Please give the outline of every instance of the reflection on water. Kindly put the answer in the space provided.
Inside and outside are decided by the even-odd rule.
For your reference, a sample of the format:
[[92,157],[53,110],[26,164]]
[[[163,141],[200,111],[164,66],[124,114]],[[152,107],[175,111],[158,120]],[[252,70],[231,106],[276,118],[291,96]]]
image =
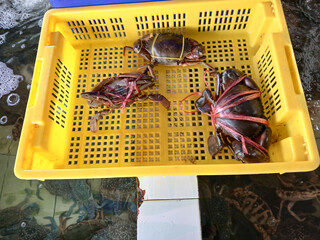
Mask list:
[[[50,7],[49,2],[44,0],[1,0],[0,6],[0,172],[0,233],[3,239],[135,239],[138,208],[142,202],[144,193],[139,187],[136,178],[103,179],[89,180],[61,180],[40,182],[18,180],[13,173],[14,161],[30,87],[43,15]],[[319,231],[320,205],[317,199],[320,195],[319,184],[319,173],[315,171],[310,173],[287,174],[279,178],[275,175],[204,177],[199,177],[199,186],[203,239],[261,239],[261,237],[275,239],[316,239]],[[316,138],[320,140],[320,77],[320,34],[319,30],[320,16],[320,3],[316,0],[282,1],[309,110]]]

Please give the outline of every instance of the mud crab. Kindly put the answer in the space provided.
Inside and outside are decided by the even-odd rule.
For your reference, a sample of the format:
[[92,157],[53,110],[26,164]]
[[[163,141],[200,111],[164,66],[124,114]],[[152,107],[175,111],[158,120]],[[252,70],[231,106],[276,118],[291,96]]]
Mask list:
[[[47,240],[56,240],[58,235],[58,228],[53,218],[51,217],[44,217],[45,219],[49,219],[52,223],[45,226],[41,225],[38,224],[35,218],[29,219],[25,219],[18,223],[13,225],[9,228],[6,229],[6,231],[2,231],[1,234],[2,235],[6,237],[0,239],[7,240],[36,240],[40,239]],[[50,225],[50,229],[46,227]]]
[[98,213],[94,219],[83,221],[76,223],[72,224],[67,227],[67,222],[70,218],[66,216],[67,214],[68,213],[64,212],[59,216],[59,223],[60,221],[59,230],[59,240],[71,240],[86,239],[90,239],[94,236],[96,232],[107,227],[107,224],[105,223],[103,214],[98,212]]
[[159,94],[143,94],[142,91],[146,89],[151,88],[155,83],[150,76],[144,74],[138,73],[127,73],[123,74],[120,74],[116,77],[109,78],[104,80],[98,84],[93,88],[91,92],[86,92],[81,94],[82,97],[86,99],[90,107],[95,108],[105,106],[106,108],[93,116],[90,121],[90,128],[92,132],[96,132],[97,128],[97,121],[101,119],[103,115],[106,115],[112,112],[114,109],[121,108],[123,109],[136,101],[143,101],[147,99],[154,101],[159,101],[167,110],[170,106],[170,103],[163,95]]
[[34,203],[28,204],[27,203],[29,200],[31,192],[29,189],[26,189],[27,196],[26,197],[22,202],[14,206],[10,207],[0,210],[0,229],[9,227],[10,226],[20,221],[25,218],[31,217],[39,212],[40,209],[38,204]]
[[257,231],[261,233],[264,240],[268,240],[270,239],[269,235],[275,233],[279,224],[280,220],[279,219],[280,215],[276,218],[273,213],[269,206],[263,199],[253,192],[249,190],[249,186],[244,188],[237,188],[233,189],[232,197],[226,197],[225,199],[245,216],[254,226]]
[[101,195],[100,199],[99,199],[101,203],[100,208],[102,208],[105,213],[113,213],[118,215],[128,210],[136,217],[139,208],[143,202],[144,198],[145,191],[140,188],[138,178],[110,178],[108,179],[102,179],[100,187],[100,191]]
[[306,218],[302,218],[292,211],[292,208],[296,202],[301,201],[305,201],[315,199],[319,199],[320,195],[320,189],[319,182],[315,183],[314,183],[310,181],[304,181],[290,182],[284,181],[279,175],[278,178],[283,187],[280,187],[276,188],[276,193],[278,197],[282,199],[280,206],[280,213],[282,210],[282,208],[285,201],[289,201],[287,208],[288,212],[299,222],[303,222]]
[[36,195],[37,195],[39,199],[43,200],[39,193],[41,187],[45,187],[51,194],[63,197],[65,199],[73,200],[74,202],[70,208],[68,212],[68,216],[72,215],[73,210],[77,205],[79,209],[75,212],[80,214],[78,221],[81,221],[85,219],[90,219],[94,218],[97,205],[94,200],[92,196],[91,188],[87,181],[83,179],[76,179],[74,180],[47,180],[39,184]]
[[133,47],[125,46],[124,49],[124,55],[126,50],[130,50],[136,52],[146,60],[150,62],[150,64],[146,65],[150,72],[151,76],[155,79],[155,76],[152,69],[156,64],[160,64],[172,66],[187,66],[201,63],[210,69],[214,69],[210,65],[202,61],[205,57],[204,55],[205,51],[204,47],[194,39],[187,38],[182,35],[171,33],[158,33],[156,34],[148,34],[134,42]]
[[221,186],[216,183],[212,184],[208,178],[204,177],[198,177],[199,189],[199,194],[200,206],[204,208],[201,211],[203,227],[202,225],[202,239],[217,239],[221,240],[232,239],[231,223],[230,212],[230,208],[228,203],[225,199],[221,194],[224,188],[219,189],[215,186]]
[[[220,152],[225,145],[227,145],[237,160],[244,162],[242,163],[267,161],[269,160],[268,149],[270,142],[271,134],[271,130],[268,126],[268,121],[264,115],[263,108],[260,98],[261,93],[255,82],[245,74],[238,70],[234,69],[228,69],[221,74],[217,73],[209,73],[217,78],[217,83],[215,98],[206,81],[207,88],[202,93],[198,92],[190,95],[180,101],[180,106],[189,97],[193,95],[201,96],[195,102],[197,110],[189,113],[200,112],[205,114],[211,117],[213,129],[213,134],[208,139],[208,147],[209,153],[213,156]],[[208,71],[204,72],[206,77]]]

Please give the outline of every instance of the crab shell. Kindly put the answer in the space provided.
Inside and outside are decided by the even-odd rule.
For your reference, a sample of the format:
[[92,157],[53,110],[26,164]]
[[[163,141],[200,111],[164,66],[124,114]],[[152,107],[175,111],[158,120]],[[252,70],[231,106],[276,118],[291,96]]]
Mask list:
[[[147,40],[142,40],[140,39],[135,42],[133,47],[135,52],[139,53],[143,49],[147,51],[150,55],[153,60],[161,64],[166,65],[177,65],[179,61],[180,61],[186,58],[192,60],[198,60],[202,58],[205,52],[204,47],[195,40],[188,38],[186,38],[182,35],[171,33],[157,33],[159,34],[150,35],[151,37]],[[147,37],[145,35],[142,39]]]
[[[262,124],[249,121],[224,118],[218,118],[224,124],[230,126],[243,135],[249,138],[253,139],[262,132],[265,126]],[[252,100],[247,101],[233,107],[223,110],[223,113],[230,114],[228,113],[236,114],[253,117],[261,118],[265,118],[262,103],[260,97]],[[252,89],[245,85],[243,83],[247,79],[252,81],[249,83],[253,83],[257,89],[259,89],[252,79],[247,76],[242,83],[238,84],[233,87],[230,91],[219,100],[219,105],[224,103],[234,95],[241,92],[252,90]],[[222,82],[222,89],[225,90],[231,83],[235,81],[244,74],[238,70],[234,69],[229,69],[224,71],[221,78]],[[216,125],[217,129],[221,129],[224,135],[235,137],[226,131],[217,124]],[[230,101],[230,104],[237,100]]]

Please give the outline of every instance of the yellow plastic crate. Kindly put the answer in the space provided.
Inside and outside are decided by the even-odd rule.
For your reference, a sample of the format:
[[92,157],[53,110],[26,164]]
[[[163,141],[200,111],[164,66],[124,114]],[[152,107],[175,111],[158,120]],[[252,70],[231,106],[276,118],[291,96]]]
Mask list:
[[[281,5],[279,0],[234,0],[232,1],[175,1],[117,5],[53,10],[47,12],[43,24],[33,80],[15,167],[15,173],[18,178],[31,179],[89,178],[158,175],[190,175],[281,173],[314,170],[319,164],[319,157],[298,72]],[[171,102],[171,108],[168,112],[159,103],[148,101],[136,103],[126,109],[124,115],[118,110],[99,121],[97,134],[89,131],[89,121],[95,110],[89,108],[85,100],[80,97],[80,93],[91,90],[94,85],[105,78],[126,72],[131,72],[144,63],[143,59],[133,52],[123,56],[123,47],[127,45],[131,46],[135,40],[147,33],[165,31],[178,32],[202,42],[207,51],[207,62],[222,71],[229,67],[238,68],[253,78],[258,84],[263,92],[262,101],[273,132],[272,144],[269,150],[270,163],[243,164],[235,160],[227,148],[213,158],[207,152],[207,139],[212,131],[210,119],[204,114],[186,114],[179,110],[179,101],[191,92],[202,91],[205,87],[203,80],[204,67],[200,65],[189,67],[173,67],[159,66],[155,67],[159,83],[149,91],[163,93]],[[190,109],[192,100],[186,103]]]

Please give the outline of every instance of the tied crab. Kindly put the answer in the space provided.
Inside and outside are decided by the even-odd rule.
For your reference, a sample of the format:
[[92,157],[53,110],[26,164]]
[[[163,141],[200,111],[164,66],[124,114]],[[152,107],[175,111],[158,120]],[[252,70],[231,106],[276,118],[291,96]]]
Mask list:
[[[260,97],[261,93],[255,82],[245,74],[238,70],[234,69],[228,69],[221,74],[217,73],[210,74],[216,76],[217,82],[216,95],[215,99],[205,79],[206,88],[202,93],[198,92],[190,95],[179,102],[182,109],[182,102],[192,95],[196,95],[200,96],[196,101],[196,111],[191,112],[183,111],[188,113],[201,112],[211,117],[213,129],[213,134],[208,139],[208,147],[209,153],[213,156],[220,152],[225,145],[229,147],[235,158],[245,163],[269,161],[268,149],[270,142],[271,134],[271,130],[268,126],[268,122],[265,117],[263,112],[263,108]],[[204,72],[206,77],[208,71]]]
[[123,109],[136,101],[143,101],[147,99],[154,101],[159,101],[167,110],[170,106],[170,102],[161,94],[143,94],[142,91],[146,89],[151,88],[155,83],[151,77],[147,75],[139,73],[126,73],[124,74],[120,74],[115,77],[105,79],[94,87],[91,92],[86,92],[81,94],[82,97],[86,99],[90,107],[95,108],[105,106],[106,108],[93,116],[90,121],[90,128],[92,132],[96,132],[97,128],[97,121],[101,119],[105,115],[109,114],[115,109],[121,108]]
[[123,51],[130,50],[136,52],[146,60],[150,62],[150,64],[146,65],[150,72],[151,76],[155,79],[155,76],[152,69],[157,63],[169,66],[187,66],[201,63],[210,69],[214,70],[210,65],[202,61],[205,57],[204,55],[205,51],[204,47],[194,39],[184,37],[183,35],[171,33],[158,33],[156,34],[148,34],[134,42],[133,47],[125,46]]

